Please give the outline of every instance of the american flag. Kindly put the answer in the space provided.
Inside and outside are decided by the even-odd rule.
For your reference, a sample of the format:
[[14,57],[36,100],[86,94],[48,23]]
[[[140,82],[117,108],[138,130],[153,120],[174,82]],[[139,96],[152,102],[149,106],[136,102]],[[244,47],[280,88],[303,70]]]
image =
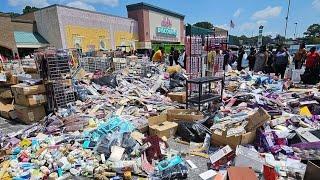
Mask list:
[[233,21],[231,19],[230,23],[230,27],[233,28],[235,27],[235,25]]

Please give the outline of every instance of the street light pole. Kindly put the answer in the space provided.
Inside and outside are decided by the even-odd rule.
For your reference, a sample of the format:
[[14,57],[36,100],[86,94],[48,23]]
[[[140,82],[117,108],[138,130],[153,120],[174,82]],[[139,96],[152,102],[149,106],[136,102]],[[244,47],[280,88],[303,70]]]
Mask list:
[[295,40],[297,36],[296,32],[297,34],[297,24],[299,23],[295,22],[294,24],[295,24],[294,37]]
[[291,0],[289,0],[287,11],[287,14],[285,20],[286,18],[285,31],[285,36],[284,34],[286,40],[287,30],[287,29],[289,14],[290,8]]

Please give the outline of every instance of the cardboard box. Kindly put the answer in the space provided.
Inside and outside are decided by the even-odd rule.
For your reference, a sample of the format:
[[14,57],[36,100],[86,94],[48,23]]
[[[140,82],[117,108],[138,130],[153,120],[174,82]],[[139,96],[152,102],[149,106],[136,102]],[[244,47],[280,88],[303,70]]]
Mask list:
[[168,138],[175,135],[178,125],[177,123],[167,121],[167,115],[165,114],[162,115],[150,117],[148,120],[149,128],[149,134],[152,135],[156,135],[161,138],[164,136],[167,138]]
[[43,116],[44,118],[46,114],[45,111],[44,106],[28,107],[17,105],[15,103],[14,107],[18,119],[27,124],[31,124],[35,122],[37,122],[43,119]]
[[257,180],[257,177],[254,171],[251,169],[247,167],[231,167],[227,169],[228,179],[231,180]]
[[41,94],[33,95],[28,95],[28,96],[16,94],[15,97],[15,103],[19,105],[26,106],[35,106],[40,105],[46,102],[47,101],[46,99],[46,95]]
[[258,152],[246,147],[238,145],[236,150],[235,165],[235,166],[240,167],[251,167],[256,172],[263,173],[263,167],[265,163],[265,161],[264,159]]
[[240,145],[253,143],[256,137],[256,131],[250,131],[252,132],[248,132],[239,136],[234,136],[226,137],[226,132],[224,132],[223,131],[222,136],[212,133],[211,142],[213,144],[220,146],[224,145],[228,145],[235,149],[237,145]]
[[248,123],[246,127],[245,126],[246,131],[254,131],[259,127],[261,126],[266,122],[271,120],[271,116],[269,115],[267,111],[266,112],[263,108],[259,108],[258,111],[248,117]]
[[10,88],[0,88],[0,98],[8,99],[12,99],[13,97],[12,93]]
[[203,113],[199,111],[190,109],[169,109],[171,110],[167,110],[168,121],[184,120],[185,121],[194,121],[203,119],[204,117]]
[[306,171],[305,173],[304,180],[313,180],[320,179],[320,172],[319,174],[320,168],[320,164],[319,160],[314,160],[316,161],[308,161],[307,164]]
[[11,89],[14,95],[18,94],[23,95],[28,95],[41,94],[46,92],[45,86],[43,84],[39,85],[35,85],[31,86],[25,84],[19,83],[21,84],[18,84],[11,86]]
[[15,116],[14,109],[14,105],[10,104],[7,104],[0,101],[0,113],[1,117],[8,119],[13,119],[15,118],[14,114]]
[[186,92],[171,92],[167,94],[167,98],[168,97],[173,101],[175,101],[179,103],[186,103]]
[[210,156],[210,160],[212,164],[213,164],[218,161],[225,156],[232,152],[232,150],[230,146],[228,145],[226,145],[226,146],[220,149]]

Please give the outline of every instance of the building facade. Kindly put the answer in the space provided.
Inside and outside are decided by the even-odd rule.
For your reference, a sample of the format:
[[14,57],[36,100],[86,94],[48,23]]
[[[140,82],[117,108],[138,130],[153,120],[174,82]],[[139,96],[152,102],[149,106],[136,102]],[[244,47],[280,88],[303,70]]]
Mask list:
[[36,23],[37,23],[38,32],[54,47],[66,49],[73,48],[82,49],[83,52],[102,50],[115,49],[120,46],[127,46],[134,48],[135,43],[138,39],[138,25],[136,21],[132,19],[99,13],[60,5],[53,5],[48,7],[40,9],[34,13]]
[[183,15],[167,10],[145,3],[139,3],[135,4],[127,5],[128,17],[134,19],[138,22],[139,34],[139,42],[137,46],[140,48],[150,49],[153,44],[184,44],[185,33],[184,26],[184,15]]
[[0,24],[5,25],[0,27],[0,54],[10,59],[12,59],[15,53],[18,53],[22,57],[28,55],[34,51],[34,49],[48,45],[48,43],[37,31],[37,27],[35,22],[32,17],[25,18],[24,19],[25,15],[19,16],[15,18],[11,18],[9,14],[0,14]]

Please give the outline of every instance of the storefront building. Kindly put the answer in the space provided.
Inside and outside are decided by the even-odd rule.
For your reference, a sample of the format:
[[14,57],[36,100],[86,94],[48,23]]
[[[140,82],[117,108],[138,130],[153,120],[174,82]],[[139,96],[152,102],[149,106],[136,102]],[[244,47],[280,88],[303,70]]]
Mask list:
[[115,49],[121,46],[126,46],[134,49],[135,43],[138,39],[138,25],[136,21],[132,19],[110,15],[102,13],[85,10],[59,5],[53,5],[41,9],[33,13],[37,24],[38,31],[42,36],[46,38],[49,43],[56,48],[71,49],[73,48],[80,49],[84,52]]
[[40,47],[48,46],[48,43],[37,31],[36,23],[32,20],[24,19],[24,16],[19,16],[15,18],[11,18],[10,15],[6,14],[0,13],[0,24],[4,25],[0,27],[0,55],[1,55],[9,59],[13,59],[15,53],[18,53],[20,57],[23,57],[31,54],[36,49]]
[[170,45],[183,46],[185,37],[184,30],[184,17],[186,16],[167,10],[145,3],[141,2],[136,4],[127,5],[128,17],[133,19],[138,22],[139,36],[139,41],[137,44],[137,48],[148,49],[158,46],[163,45]]

